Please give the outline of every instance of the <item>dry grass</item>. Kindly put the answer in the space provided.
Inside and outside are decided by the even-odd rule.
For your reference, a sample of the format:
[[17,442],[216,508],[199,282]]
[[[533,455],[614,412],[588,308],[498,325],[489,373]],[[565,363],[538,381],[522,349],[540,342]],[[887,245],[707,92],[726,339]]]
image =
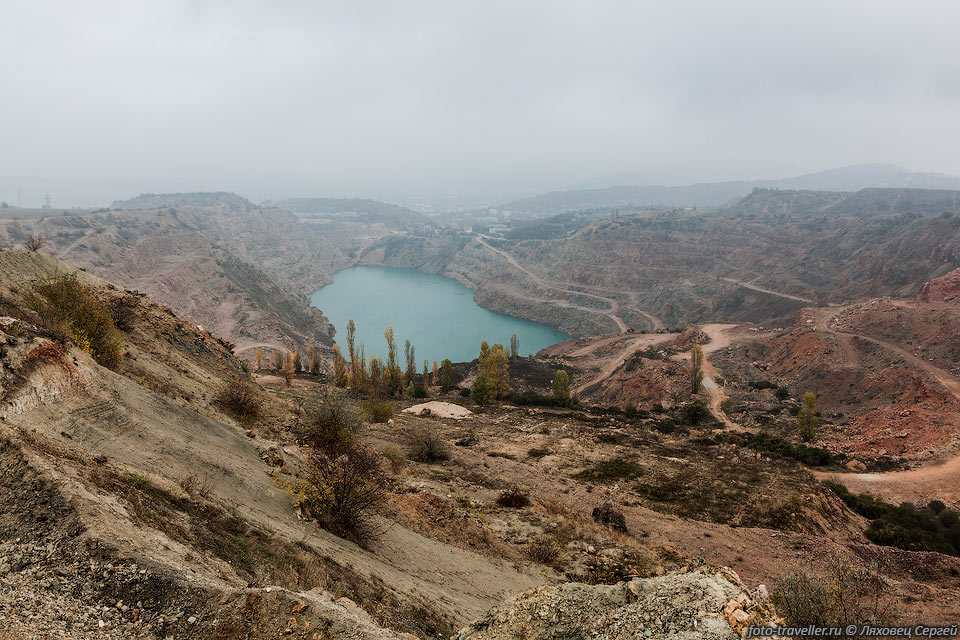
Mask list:
[[180,478],[179,483],[182,489],[191,496],[207,499],[211,495],[217,484],[216,479],[212,476],[201,476],[197,474],[191,474]]

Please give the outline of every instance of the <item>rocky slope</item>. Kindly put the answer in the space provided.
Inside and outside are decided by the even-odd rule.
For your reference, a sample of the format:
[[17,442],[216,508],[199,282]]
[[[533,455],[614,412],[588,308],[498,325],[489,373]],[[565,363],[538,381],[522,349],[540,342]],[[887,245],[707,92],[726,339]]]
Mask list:
[[805,306],[887,295],[902,297],[916,296],[922,282],[944,275],[960,266],[960,215],[955,215],[958,192],[915,189],[866,189],[856,193],[758,190],[725,209],[704,212],[684,210],[610,211],[607,216],[564,216],[522,224],[499,240],[474,234],[435,238],[392,237],[371,245],[362,257],[365,261],[424,270],[457,278],[472,288],[478,302],[490,308],[551,324],[577,336],[628,330],[640,331],[658,327],[681,328],[690,322],[764,322],[790,315]]
[[233,194],[175,194],[176,197],[158,196],[144,197],[124,205],[164,204],[158,208],[76,214],[25,221],[0,221],[0,243],[17,246],[30,234],[44,237],[47,251],[130,289],[137,289],[166,304],[193,323],[209,329],[237,345],[238,351],[250,359],[254,346],[305,351],[310,344],[332,344],[332,329],[320,311],[310,307],[305,294],[329,281],[329,272],[348,260],[317,227],[303,224],[288,212],[256,208]]
[[625,640],[640,637],[660,637],[675,640],[732,640],[741,637],[739,632],[751,624],[769,624],[777,622],[763,586],[752,596],[733,572],[715,574],[694,571],[667,576],[634,580],[614,585],[596,585],[570,584],[541,588],[518,596],[510,602],[494,609],[483,618],[459,633],[459,640],[525,640],[529,638],[546,638],[597,637],[612,640]]

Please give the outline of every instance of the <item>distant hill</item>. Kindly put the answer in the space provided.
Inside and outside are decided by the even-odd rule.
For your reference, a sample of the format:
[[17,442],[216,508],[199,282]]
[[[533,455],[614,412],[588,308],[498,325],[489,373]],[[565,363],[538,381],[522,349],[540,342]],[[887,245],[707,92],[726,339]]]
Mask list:
[[783,214],[793,216],[838,216],[861,217],[898,213],[931,216],[947,212],[960,215],[960,190],[882,188],[866,188],[853,193],[828,191],[763,189],[758,189],[724,209],[728,213],[737,215],[758,214]]
[[145,193],[126,200],[119,200],[112,203],[111,208],[125,210],[151,209],[174,206],[212,206],[223,204],[238,208],[253,209],[257,206],[239,195],[229,192],[194,192],[190,193],[175,193],[161,194]]
[[344,198],[291,198],[270,203],[271,205],[287,210],[299,215],[310,215],[333,216],[340,219],[371,223],[381,223],[389,227],[407,229],[431,226],[429,219],[419,213],[400,206],[368,199]]
[[557,191],[511,202],[503,205],[505,209],[537,216],[594,208],[634,207],[639,206],[716,208],[748,195],[754,188],[853,192],[868,188],[960,190],[960,177],[943,174],[912,172],[890,164],[859,164],[784,179],[703,183],[680,186],[613,186],[604,188]]

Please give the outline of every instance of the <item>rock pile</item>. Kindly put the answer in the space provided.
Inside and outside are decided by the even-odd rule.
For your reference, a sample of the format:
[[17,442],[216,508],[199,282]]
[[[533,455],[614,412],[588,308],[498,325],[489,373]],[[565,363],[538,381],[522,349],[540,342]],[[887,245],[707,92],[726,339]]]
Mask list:
[[775,618],[763,585],[751,594],[732,570],[723,569],[716,573],[699,569],[683,573],[678,573],[609,585],[591,585],[572,583],[533,589],[492,610],[486,616],[459,632],[457,640],[502,640],[588,638],[620,640],[654,637],[681,640],[732,640],[741,637],[741,631],[751,624],[763,624]]

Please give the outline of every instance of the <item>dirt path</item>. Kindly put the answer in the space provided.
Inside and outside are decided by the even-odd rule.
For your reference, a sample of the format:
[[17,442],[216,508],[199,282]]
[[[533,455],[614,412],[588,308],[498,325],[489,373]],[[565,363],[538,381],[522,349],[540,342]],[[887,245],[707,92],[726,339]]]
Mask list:
[[[937,380],[953,395],[960,401],[960,377],[956,376],[894,344],[860,333],[838,329],[833,322],[839,314],[851,307],[848,306],[814,310],[815,324],[817,330],[831,333],[837,336],[841,341],[844,336],[858,338],[876,345],[896,354],[912,365],[920,369]],[[849,349],[854,349],[852,343]],[[853,358],[856,358],[855,349]]]
[[[588,388],[610,377],[632,355],[642,346],[664,342],[674,336],[671,334],[641,334],[634,338],[630,339],[623,348],[609,358],[595,377],[588,381],[574,388],[575,393],[581,393]],[[617,337],[602,340],[572,352],[569,356],[585,356],[591,354],[603,346],[611,344],[622,337]]]
[[[745,427],[731,420],[722,409],[722,403],[728,397],[722,387],[716,382],[719,372],[709,360],[711,354],[732,344],[734,339],[728,331],[740,325],[718,323],[714,324],[701,325],[701,329],[711,340],[702,347],[704,354],[703,372],[704,376],[703,385],[709,396],[708,407],[715,418],[719,420],[727,427],[752,432],[753,430]],[[675,355],[674,359],[681,361],[690,361],[690,352],[685,352]]]
[[[627,333],[629,329],[619,314],[620,308],[619,302],[615,299],[584,291],[564,287],[575,287],[596,291],[601,289],[586,286],[578,283],[558,282],[548,281],[524,267],[510,254],[489,244],[484,236],[478,235],[475,239],[478,243],[504,258],[514,267],[529,277],[540,286],[568,294],[585,296],[603,301],[609,306],[608,310],[604,311],[588,307],[583,307],[568,302],[563,305],[606,316],[616,323],[620,333]],[[660,330],[665,328],[659,319],[645,311],[632,307],[632,309],[649,320],[653,326],[653,330]],[[611,290],[615,292],[633,296],[631,292]]]
[[[874,493],[894,502],[905,501],[924,502],[935,497],[956,504],[960,503],[960,456],[955,456],[940,464],[928,465],[915,469],[894,472],[843,474],[840,478],[851,491]],[[836,328],[833,323],[837,316],[850,307],[835,308],[814,310],[816,330],[832,333],[845,348],[856,354],[854,346],[848,341],[855,337],[879,346],[895,354],[940,382],[951,394],[960,400],[960,378],[947,372],[933,364],[914,355],[898,346],[870,336]],[[823,480],[832,474],[816,473]]]
[[738,280],[731,278],[723,277],[722,280],[737,284],[740,286],[760,292],[804,303],[813,304],[813,301],[809,299],[780,292],[775,291],[758,286],[748,282]]

